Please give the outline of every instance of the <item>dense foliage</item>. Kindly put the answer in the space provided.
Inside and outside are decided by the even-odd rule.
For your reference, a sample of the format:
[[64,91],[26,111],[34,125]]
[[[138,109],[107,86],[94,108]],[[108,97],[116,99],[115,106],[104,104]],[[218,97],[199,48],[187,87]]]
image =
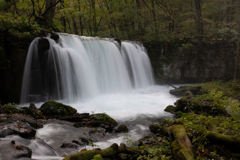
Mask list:
[[[36,22],[43,27],[50,28],[64,32],[92,36],[117,37],[122,39],[126,39],[147,41],[152,40],[169,41],[173,39],[195,39],[196,42],[200,39],[211,40],[221,40],[225,39],[236,41],[238,33],[239,6],[240,2],[235,0],[192,0],[190,1],[184,0],[100,0],[15,0],[1,0],[0,7],[1,30],[8,28],[20,27],[18,29],[31,27],[35,28]],[[182,45],[182,48],[188,48],[193,45],[190,43]]]

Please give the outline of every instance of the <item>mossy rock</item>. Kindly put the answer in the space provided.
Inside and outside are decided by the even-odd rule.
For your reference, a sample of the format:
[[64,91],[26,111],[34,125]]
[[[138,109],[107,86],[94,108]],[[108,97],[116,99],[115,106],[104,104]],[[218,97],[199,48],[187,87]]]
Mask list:
[[161,130],[162,126],[159,124],[151,124],[150,123],[149,128],[151,132],[156,134],[156,132],[157,134],[160,128]]
[[126,125],[121,125],[117,128],[116,132],[119,133],[127,133],[128,131],[128,129]]
[[164,111],[172,113],[175,112],[176,108],[175,106],[171,105],[167,106],[164,110]]
[[71,107],[71,106],[66,105],[52,100],[53,101],[48,101],[43,104],[40,109],[43,115],[48,116],[58,115],[59,116],[71,115],[77,113],[77,110],[76,109]]
[[110,125],[110,124],[114,126],[117,126],[118,124],[115,120],[105,113],[100,113],[102,114],[94,114],[89,117],[94,121],[91,121],[89,124],[89,125],[95,127],[97,127],[101,125],[102,124],[106,125]]

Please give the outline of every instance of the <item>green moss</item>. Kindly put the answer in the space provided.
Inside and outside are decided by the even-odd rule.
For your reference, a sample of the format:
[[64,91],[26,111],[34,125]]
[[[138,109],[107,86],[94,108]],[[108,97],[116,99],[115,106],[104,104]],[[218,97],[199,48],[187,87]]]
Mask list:
[[154,133],[158,133],[161,128],[162,130],[162,126],[158,124],[153,124],[149,125],[149,127],[150,131]]
[[172,113],[173,112],[175,112],[176,108],[175,106],[171,105],[167,106],[164,110],[164,111]]
[[[119,125],[118,124],[115,120],[105,113],[100,113],[102,114],[95,114],[91,115],[91,118],[95,121],[90,123],[94,123],[91,125],[98,126],[100,125],[98,124],[107,124],[105,125],[111,124],[115,126]],[[94,124],[95,123],[97,124]]]
[[71,107],[72,106],[65,105],[61,103],[54,101],[49,101],[45,102],[41,107],[40,110],[41,110],[43,115],[49,116],[54,115],[61,115],[59,116],[67,115],[71,115],[77,113],[77,110]]

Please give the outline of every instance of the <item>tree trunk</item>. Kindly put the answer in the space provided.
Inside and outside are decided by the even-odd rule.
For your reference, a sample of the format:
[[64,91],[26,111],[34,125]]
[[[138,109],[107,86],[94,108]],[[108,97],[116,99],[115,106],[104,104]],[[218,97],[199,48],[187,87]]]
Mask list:
[[77,24],[76,23],[75,16],[72,17],[73,25],[73,29],[75,34],[78,35],[79,35],[78,30]]
[[157,25],[156,17],[155,6],[154,0],[150,1],[152,2],[152,11],[153,17],[154,29],[157,35],[158,32]]
[[64,28],[64,32],[66,33],[67,32],[66,29],[66,21],[64,16],[61,17],[62,24]]
[[93,10],[93,14],[92,18],[93,28],[94,35],[95,37],[97,33],[95,32],[97,32],[96,29],[97,25],[96,18],[96,11],[95,4],[95,0],[91,0],[91,5]]
[[198,34],[203,35],[203,24],[201,12],[201,2],[200,1],[202,0],[194,0],[195,4],[196,12],[196,20],[195,18],[196,23],[196,27]]
[[142,25],[141,20],[139,20],[141,16],[141,1],[140,0],[136,0],[137,9],[138,19],[138,30],[139,30],[141,35],[142,35],[144,31],[143,32],[143,28]]
[[[83,35],[83,27],[82,20],[82,16],[79,14],[80,27],[81,35]],[[79,10],[80,12],[81,10],[81,5],[80,7],[81,3],[80,5],[80,0],[78,0]]]
[[52,24],[53,22],[53,18],[55,14],[55,9],[56,7],[52,5],[55,5],[56,4],[56,0],[46,0],[46,5],[45,9],[46,15],[45,14],[46,20],[46,21],[48,24]]

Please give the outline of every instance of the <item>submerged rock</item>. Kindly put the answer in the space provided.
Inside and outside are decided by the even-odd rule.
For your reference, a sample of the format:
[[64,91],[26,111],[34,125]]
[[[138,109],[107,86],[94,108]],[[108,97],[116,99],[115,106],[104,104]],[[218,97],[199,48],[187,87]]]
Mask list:
[[77,113],[77,110],[76,109],[71,107],[71,106],[66,105],[52,100],[53,101],[48,101],[43,104],[40,108],[41,111],[43,115],[48,116],[53,116],[55,115],[60,116],[71,115]]

